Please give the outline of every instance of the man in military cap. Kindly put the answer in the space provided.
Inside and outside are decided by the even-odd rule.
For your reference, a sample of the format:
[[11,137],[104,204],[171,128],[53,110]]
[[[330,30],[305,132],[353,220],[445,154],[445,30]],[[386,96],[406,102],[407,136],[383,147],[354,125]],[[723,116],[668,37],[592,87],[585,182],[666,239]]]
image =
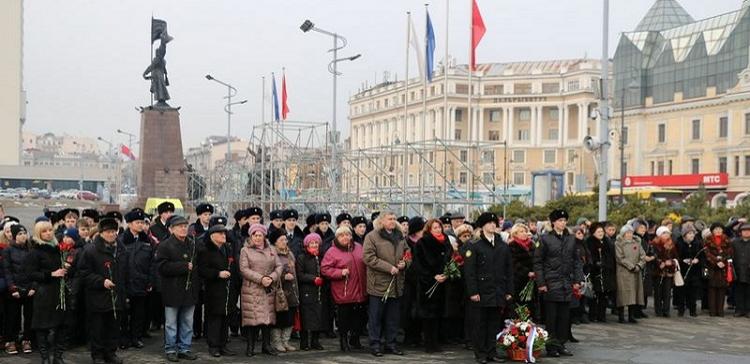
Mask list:
[[451,230],[452,226],[451,225],[451,214],[449,213],[445,213],[445,214],[439,217],[439,219],[443,226],[443,230],[446,231]]
[[198,218],[194,223],[189,226],[188,234],[198,239],[208,230],[210,218],[214,212],[214,208],[211,204],[205,203],[200,203],[196,208],[196,214]]
[[356,216],[352,218],[353,238],[354,241],[363,245],[365,236],[366,236],[368,223],[367,219],[363,216]]
[[351,228],[351,223],[352,217],[349,213],[345,212],[341,212],[336,218],[336,224],[337,228],[343,226]]
[[282,216],[284,223],[285,234],[287,238],[289,248],[295,256],[296,257],[303,253],[303,245],[304,235],[297,223],[299,216],[298,212],[294,209],[288,209],[283,211]]
[[157,206],[157,210],[158,216],[150,227],[150,231],[153,236],[157,238],[160,242],[165,240],[170,237],[171,234],[166,226],[168,221],[175,212],[175,207],[173,203],[166,200]]
[[283,228],[284,221],[283,216],[283,210],[272,210],[269,214],[269,219],[271,220],[270,224],[268,228],[268,233],[269,235],[276,230],[284,229]]
[[546,321],[546,328],[549,333],[549,339],[546,344],[547,356],[551,357],[570,356],[574,355],[564,346],[569,336],[570,314],[570,304],[572,299],[573,291],[580,289],[580,284],[583,280],[582,263],[579,258],[574,236],[570,234],[567,228],[568,213],[564,210],[556,209],[550,213],[549,220],[553,227],[552,231],[542,236],[539,245],[534,254],[534,269],[538,290],[544,301],[544,310]]
[[263,211],[261,208],[257,207],[252,207],[248,209],[248,222],[251,226],[254,224],[262,224],[263,222]]
[[62,241],[65,230],[70,229],[76,228],[77,221],[80,215],[78,209],[67,208],[66,209],[60,210],[57,214],[57,221],[62,221],[62,224],[60,224],[55,232],[55,236],[58,241]]
[[90,209],[84,209],[81,214],[81,218],[86,219],[90,222],[88,223],[94,224],[98,223],[100,219],[100,215],[98,210],[88,208]]
[[409,217],[404,215],[397,218],[397,222],[399,223],[402,233],[407,234],[409,229]]
[[124,216],[128,228],[119,235],[118,242],[124,248],[127,273],[126,290],[128,299],[130,304],[128,312],[121,317],[121,331],[120,346],[124,349],[130,346],[140,349],[144,347],[143,338],[147,331],[147,315],[148,305],[147,296],[153,290],[152,273],[152,268],[154,253],[148,236],[144,231],[145,213],[141,210],[133,209]]

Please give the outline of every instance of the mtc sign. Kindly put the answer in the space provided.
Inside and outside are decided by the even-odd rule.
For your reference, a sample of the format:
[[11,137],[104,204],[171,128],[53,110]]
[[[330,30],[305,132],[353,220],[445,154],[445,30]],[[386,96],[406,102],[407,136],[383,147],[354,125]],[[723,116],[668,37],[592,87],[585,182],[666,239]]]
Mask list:
[[674,175],[652,176],[628,176],[624,178],[624,187],[672,187],[697,188],[702,185],[708,188],[722,188],[727,186],[729,177],[727,173],[715,173],[711,174],[696,174]]

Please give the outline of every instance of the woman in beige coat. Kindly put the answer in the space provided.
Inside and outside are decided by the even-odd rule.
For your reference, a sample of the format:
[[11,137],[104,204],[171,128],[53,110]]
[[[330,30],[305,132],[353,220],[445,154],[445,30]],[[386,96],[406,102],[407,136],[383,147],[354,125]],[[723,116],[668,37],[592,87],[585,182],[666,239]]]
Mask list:
[[249,229],[249,238],[242,249],[240,257],[240,270],[243,280],[241,291],[241,310],[243,327],[248,327],[246,355],[250,357],[254,355],[254,351],[258,330],[262,332],[262,353],[270,355],[278,355],[270,344],[271,327],[276,323],[274,283],[278,282],[283,270],[281,261],[275,248],[269,245],[266,240],[267,230],[263,225],[253,224]]
[[637,305],[644,305],[643,285],[643,281],[641,277],[641,273],[645,266],[645,253],[638,238],[634,236],[634,231],[631,225],[626,225],[622,227],[615,244],[615,251],[617,266],[616,272],[617,282],[617,303],[619,319],[619,323],[625,323],[624,314],[624,307],[628,305],[628,322],[633,323],[637,322],[634,316],[637,310]]

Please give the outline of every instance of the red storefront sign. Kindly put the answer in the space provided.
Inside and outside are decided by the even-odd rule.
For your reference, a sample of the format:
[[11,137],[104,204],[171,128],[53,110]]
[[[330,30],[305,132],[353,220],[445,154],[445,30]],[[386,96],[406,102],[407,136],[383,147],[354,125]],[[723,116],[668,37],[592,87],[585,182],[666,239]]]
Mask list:
[[624,187],[691,187],[696,188],[701,185],[708,187],[727,187],[729,177],[727,173],[713,173],[711,174],[697,174],[675,175],[649,176],[628,176],[624,178]]

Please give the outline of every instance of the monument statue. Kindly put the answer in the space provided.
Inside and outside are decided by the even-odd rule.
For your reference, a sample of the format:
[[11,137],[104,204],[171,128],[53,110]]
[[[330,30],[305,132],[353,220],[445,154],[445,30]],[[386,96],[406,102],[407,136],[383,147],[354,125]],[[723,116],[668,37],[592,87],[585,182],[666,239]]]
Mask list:
[[167,25],[166,21],[152,18],[152,45],[156,40],[160,40],[160,44],[156,51],[156,54],[151,63],[146,69],[143,74],[144,79],[151,81],[150,91],[157,102],[155,106],[164,108],[169,106],[166,102],[170,97],[167,88],[169,81],[166,66],[166,62],[165,58],[166,52],[166,44],[174,39],[167,32]]

